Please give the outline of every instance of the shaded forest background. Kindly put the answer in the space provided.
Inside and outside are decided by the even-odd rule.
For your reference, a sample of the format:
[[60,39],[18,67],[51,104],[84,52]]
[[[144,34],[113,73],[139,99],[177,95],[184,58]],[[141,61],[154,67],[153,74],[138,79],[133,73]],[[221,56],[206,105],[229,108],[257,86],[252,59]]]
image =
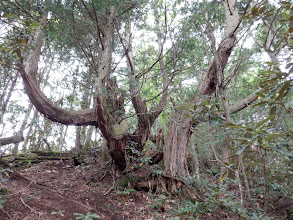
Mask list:
[[[292,3],[288,1],[191,1],[95,0],[55,1],[5,0],[0,3],[0,95],[0,140],[2,160],[11,163],[21,160],[24,166],[37,161],[29,156],[45,151],[55,152],[54,156],[68,153],[76,165],[89,165],[92,159],[111,161],[113,178],[126,177],[132,179],[124,187],[147,190],[170,196],[182,196],[184,200],[180,214],[198,219],[203,212],[222,210],[235,214],[240,218],[260,219],[265,217],[272,218],[279,210],[282,218],[293,219],[293,142],[292,135],[293,91],[292,68],[293,26]],[[2,173],[7,171],[3,166]]]

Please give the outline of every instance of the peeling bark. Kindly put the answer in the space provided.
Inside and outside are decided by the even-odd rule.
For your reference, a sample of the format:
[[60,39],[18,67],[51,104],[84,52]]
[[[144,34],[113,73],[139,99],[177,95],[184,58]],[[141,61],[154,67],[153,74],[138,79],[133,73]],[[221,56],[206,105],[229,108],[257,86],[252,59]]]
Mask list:
[[119,139],[110,138],[112,139],[107,139],[107,143],[109,148],[109,151],[111,156],[114,160],[115,162],[116,168],[122,171],[126,168],[127,165],[125,157],[126,137]]

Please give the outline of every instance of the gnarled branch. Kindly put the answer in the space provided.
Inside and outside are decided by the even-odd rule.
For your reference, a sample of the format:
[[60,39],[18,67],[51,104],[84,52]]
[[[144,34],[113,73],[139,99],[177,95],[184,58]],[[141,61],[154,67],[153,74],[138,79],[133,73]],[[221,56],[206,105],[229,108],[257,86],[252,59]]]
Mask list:
[[52,103],[45,95],[40,89],[37,84],[30,75],[26,73],[22,58],[20,58],[18,62],[18,68],[23,80],[25,89],[28,96],[30,100],[39,112],[40,112],[47,118],[53,121],[61,123],[67,125],[97,125],[97,117],[93,109],[82,110],[78,111],[69,111],[61,108]]

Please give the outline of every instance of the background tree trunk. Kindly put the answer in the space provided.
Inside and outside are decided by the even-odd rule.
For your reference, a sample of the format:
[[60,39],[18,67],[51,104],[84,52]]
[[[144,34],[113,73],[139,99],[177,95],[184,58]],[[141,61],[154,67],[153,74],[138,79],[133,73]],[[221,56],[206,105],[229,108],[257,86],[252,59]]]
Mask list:
[[17,80],[19,76],[19,75],[18,71],[12,80],[11,79],[11,84],[9,90],[7,87],[8,91],[6,96],[5,92],[6,94],[6,89],[4,89],[4,91],[2,95],[1,94],[0,103],[1,104],[0,111],[0,124],[4,123],[3,122],[3,117],[6,111],[7,106],[12,94],[12,92],[14,89],[14,88],[16,85]]
[[[27,124],[29,116],[32,110],[33,106],[31,103],[28,108],[23,121],[21,127],[19,131],[19,133],[23,133]],[[13,150],[13,153],[16,154],[18,150],[19,144],[20,143],[16,143]]]

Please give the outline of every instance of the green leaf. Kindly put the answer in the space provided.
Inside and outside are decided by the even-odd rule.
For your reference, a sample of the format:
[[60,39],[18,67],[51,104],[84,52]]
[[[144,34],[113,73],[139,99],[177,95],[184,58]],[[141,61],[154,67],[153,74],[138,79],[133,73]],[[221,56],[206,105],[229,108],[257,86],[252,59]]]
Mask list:
[[223,181],[226,175],[227,171],[227,170],[221,175],[220,182],[221,183],[223,183]]
[[88,216],[92,218],[100,218],[100,216],[95,213],[91,214],[92,213],[87,213],[87,217]]
[[276,151],[277,152],[282,154],[286,156],[292,156],[292,153],[287,151],[286,150],[274,147],[271,147],[271,149]]
[[247,147],[247,145],[244,146],[238,150],[238,151],[234,154],[239,155],[243,152],[244,152],[244,151]]
[[224,127],[238,127],[236,124],[232,123],[228,123],[224,125],[222,126]]
[[5,18],[18,17],[14,14],[5,14],[1,17]]
[[267,98],[271,98],[271,97],[275,96],[278,91],[280,85],[276,86],[267,96]]
[[177,107],[177,109],[182,110],[186,110],[188,109],[184,106],[179,106],[181,107]]
[[[264,70],[259,72],[262,74],[274,74],[278,72],[271,70],[270,70]],[[267,62],[268,65],[272,65],[275,63]]]
[[262,14],[266,9],[266,5],[262,7],[259,9],[259,14]]
[[276,138],[286,136],[285,134],[276,133],[268,135],[265,139],[267,141],[269,141]]
[[293,108],[293,88],[292,86],[287,94],[285,101],[285,107],[288,108]]
[[282,4],[283,7],[290,6],[292,4],[290,2],[286,1],[281,1],[280,4]]
[[275,115],[271,115],[269,116],[265,119],[263,120],[259,123],[258,124],[256,127],[256,129],[257,129],[261,127],[267,122],[269,121],[275,117]]
[[266,130],[261,129],[259,130],[255,130],[255,132],[251,134],[251,137],[253,137],[257,135],[262,133],[266,133]]
[[272,106],[270,110],[270,115],[276,114],[277,107],[276,106]]
[[232,140],[240,141],[244,142],[248,142],[251,140],[247,138],[233,138]]
[[284,86],[280,89],[279,94],[279,95],[276,99],[278,100],[283,98],[284,96],[284,94],[285,96],[287,92],[289,87],[290,87],[290,82],[288,81],[286,82],[285,82]]
[[209,103],[205,100],[201,100],[201,102],[205,105],[209,105]]
[[0,200],[0,208],[3,208],[3,205],[2,205],[5,201],[4,200]]
[[64,216],[64,214],[62,214],[66,211],[59,211],[57,212],[51,212],[52,215],[58,214],[62,216]]
[[287,12],[282,12],[282,16],[286,19],[290,18],[289,17],[289,14],[285,13]]
[[36,27],[41,25],[37,22],[35,21],[32,21],[31,24],[31,26]]
[[28,28],[30,26],[30,22],[29,21],[25,21],[25,24]]
[[255,7],[252,7],[251,12],[252,15],[257,15],[258,11],[258,10],[257,6],[253,6]]
[[74,215],[85,216],[83,214],[79,213],[74,213]]
[[266,97],[265,94],[264,94],[260,92],[256,92],[255,94],[259,97],[264,98]]
[[246,129],[248,128],[240,125],[238,125],[231,123],[229,123],[224,125],[221,127],[230,128],[242,129]]
[[258,107],[262,107],[269,104],[267,103],[269,102],[261,102],[252,106],[254,107],[252,108]]
[[288,39],[288,43],[292,48],[293,46],[293,40],[292,39]]
[[19,58],[21,57],[21,50],[22,49],[18,48],[13,52],[16,53]]

